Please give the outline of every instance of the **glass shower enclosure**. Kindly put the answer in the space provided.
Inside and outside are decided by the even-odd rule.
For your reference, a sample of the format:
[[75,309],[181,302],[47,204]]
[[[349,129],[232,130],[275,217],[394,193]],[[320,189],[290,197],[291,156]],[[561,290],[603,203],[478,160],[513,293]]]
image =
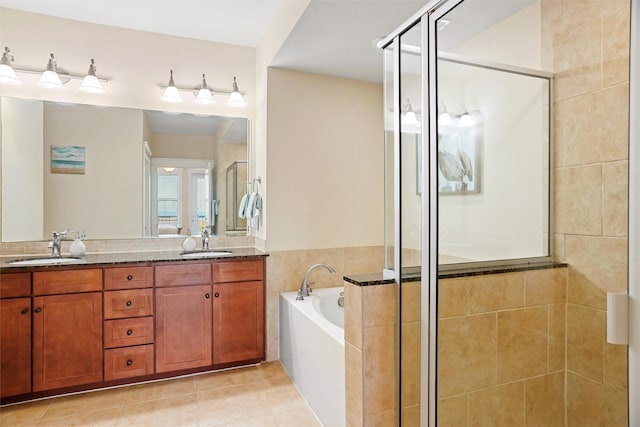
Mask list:
[[[627,346],[606,342],[606,292],[627,292],[626,224],[628,195],[617,185],[628,177],[629,33],[631,3],[627,0],[604,5],[587,19],[568,12],[581,2],[563,1],[564,12],[554,0],[445,0],[431,2],[378,45],[384,49],[385,185],[385,276],[396,280],[398,296],[398,416],[400,425],[586,425],[591,421],[607,425],[628,425]],[[605,132],[596,124],[608,108],[615,117]],[[618,26],[594,36],[588,28],[614,23]],[[605,48],[614,38],[619,43],[614,53]]]

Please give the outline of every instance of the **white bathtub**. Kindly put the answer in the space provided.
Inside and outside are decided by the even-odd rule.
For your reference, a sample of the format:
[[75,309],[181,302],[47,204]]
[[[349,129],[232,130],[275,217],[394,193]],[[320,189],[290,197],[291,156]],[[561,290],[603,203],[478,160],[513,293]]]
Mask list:
[[326,427],[345,426],[345,379],[344,330],[344,309],[337,304],[339,293],[343,291],[342,287],[317,289],[302,301],[296,301],[297,292],[280,293],[279,302],[279,358],[284,368],[320,421]]

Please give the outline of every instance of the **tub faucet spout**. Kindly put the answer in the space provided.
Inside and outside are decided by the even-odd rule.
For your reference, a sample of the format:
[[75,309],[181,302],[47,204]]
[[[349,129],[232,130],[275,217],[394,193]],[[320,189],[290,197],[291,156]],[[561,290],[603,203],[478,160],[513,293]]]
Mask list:
[[320,264],[315,264],[310,267],[307,271],[302,281],[300,289],[297,296],[296,300],[304,300],[304,297],[309,297],[309,282],[308,280],[311,272],[315,269],[319,267],[325,268],[327,270],[331,273],[336,273],[335,269],[330,265],[322,263],[318,263]]

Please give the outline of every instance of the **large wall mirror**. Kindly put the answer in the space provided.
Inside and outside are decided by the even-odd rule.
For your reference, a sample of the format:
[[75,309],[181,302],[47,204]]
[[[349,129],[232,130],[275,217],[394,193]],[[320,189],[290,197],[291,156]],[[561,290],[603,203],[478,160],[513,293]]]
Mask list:
[[198,236],[205,227],[211,234],[234,234],[247,232],[237,227],[227,230],[227,213],[238,209],[228,209],[228,205],[237,206],[238,201],[228,198],[226,171],[234,162],[247,162],[248,119],[205,115],[182,114],[114,107],[105,107],[3,97],[0,101],[1,191],[2,242],[30,241],[48,239],[53,231],[84,230],[89,239],[122,239],[148,237],[180,237],[190,233]]

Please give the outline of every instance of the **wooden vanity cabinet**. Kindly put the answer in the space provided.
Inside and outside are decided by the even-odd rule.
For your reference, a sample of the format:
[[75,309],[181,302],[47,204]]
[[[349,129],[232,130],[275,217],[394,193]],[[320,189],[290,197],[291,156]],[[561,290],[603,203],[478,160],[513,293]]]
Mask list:
[[212,342],[211,263],[181,263],[156,266],[156,289],[155,293],[156,311],[155,321],[156,327],[156,372],[160,373],[208,366],[212,365]]
[[217,365],[247,360],[264,359],[264,261],[260,260],[220,262],[213,264],[214,280],[213,291],[214,295],[213,304],[213,363]]
[[154,339],[153,278],[154,272],[152,266],[126,266],[104,268],[104,377],[105,381],[116,380],[154,374]]
[[0,398],[27,393],[31,391],[31,301],[30,297],[31,282],[30,273],[4,274],[0,277],[0,354],[1,360],[0,367]]
[[33,311],[32,388],[34,392],[98,382],[103,381],[102,326],[102,269],[89,269],[85,270],[73,270],[33,272],[34,295],[32,307]]

